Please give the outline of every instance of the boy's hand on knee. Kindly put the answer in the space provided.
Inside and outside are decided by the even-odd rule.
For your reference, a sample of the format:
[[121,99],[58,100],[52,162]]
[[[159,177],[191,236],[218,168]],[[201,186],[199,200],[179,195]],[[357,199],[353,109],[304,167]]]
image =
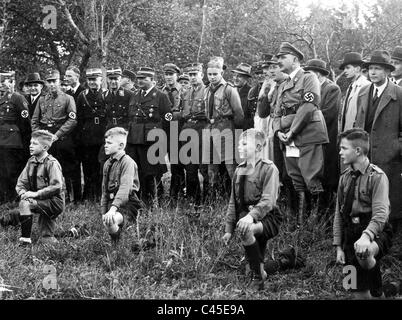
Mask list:
[[336,262],[343,265],[345,264],[345,254],[341,247],[339,246],[337,247]]
[[358,257],[362,259],[368,258],[367,257],[369,253],[369,248],[371,244],[371,241],[369,237],[364,233],[363,233],[361,237],[354,243],[354,247],[357,258]]
[[228,244],[232,236],[232,234],[230,233],[225,233],[223,237],[222,238],[222,239],[225,244],[225,245],[229,245]]
[[114,216],[116,212],[116,209],[113,207],[111,207],[109,211],[105,214],[102,216],[102,220],[104,224],[109,226],[114,224]]
[[254,221],[253,217],[251,215],[247,214],[247,215],[239,220],[237,224],[237,227],[241,235],[243,235],[248,232]]
[[28,191],[24,193],[21,196],[21,200],[25,200],[30,198],[34,199],[38,197],[38,193],[36,192]]

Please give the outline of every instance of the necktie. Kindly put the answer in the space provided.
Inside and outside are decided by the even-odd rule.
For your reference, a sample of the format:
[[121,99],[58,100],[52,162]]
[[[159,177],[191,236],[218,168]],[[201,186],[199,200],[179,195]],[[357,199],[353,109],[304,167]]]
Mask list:
[[214,96],[216,92],[219,88],[219,85],[214,88],[211,85],[210,88],[209,107],[209,119],[211,119],[213,118],[214,100]]
[[376,87],[374,92],[373,99],[373,103],[374,101],[375,103],[378,98],[378,90]]
[[39,163],[40,162],[37,162],[33,163],[33,169],[32,174],[30,178],[30,184],[31,190],[29,191],[37,191],[37,174]]
[[110,175],[110,171],[111,171],[113,165],[117,160],[116,158],[112,158],[108,167],[107,172],[106,178],[107,176],[107,182],[109,182]]
[[354,198],[356,183],[357,180],[361,173],[358,169],[357,171],[352,171],[351,176],[351,181],[345,197],[343,212],[345,217],[349,217],[351,215]]
[[168,89],[168,93],[169,99],[173,106],[174,106],[174,98],[173,94],[172,89]]

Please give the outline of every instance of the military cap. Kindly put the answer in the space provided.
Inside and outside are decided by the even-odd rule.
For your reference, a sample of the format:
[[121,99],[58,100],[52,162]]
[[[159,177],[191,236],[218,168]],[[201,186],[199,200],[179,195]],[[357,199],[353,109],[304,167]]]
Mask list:
[[320,59],[312,59],[308,60],[306,65],[303,70],[310,71],[308,70],[317,71],[326,76],[330,74],[329,70],[327,70],[326,66],[326,62]]
[[274,64],[278,64],[278,61],[276,56],[272,54],[263,54],[262,57],[261,67],[264,68],[268,67],[270,65]]
[[107,70],[106,75],[107,73],[107,77],[114,76],[120,76],[122,75],[122,71],[121,68],[113,68],[115,69],[111,69]]
[[11,79],[14,80],[15,78],[15,72],[13,71],[8,71],[10,72],[6,72],[0,73],[0,81],[2,82],[7,79]]
[[136,78],[136,77],[135,73],[129,70],[125,69],[124,71],[123,69],[122,76],[128,78],[132,80],[135,80]]
[[302,52],[294,46],[288,42],[283,42],[280,47],[279,52],[279,53],[275,55],[278,57],[284,55],[289,54],[293,55],[299,58],[300,61],[304,59],[304,56]]
[[50,70],[47,74],[45,78],[46,81],[52,80],[56,80],[60,79],[60,73],[59,71],[54,69],[55,70]]
[[178,78],[177,82],[178,80],[178,82],[182,80],[186,80],[189,81],[190,79],[188,74],[181,74]]
[[73,71],[76,75],[80,76],[80,71],[78,67],[74,66],[69,66],[66,70],[68,71],[69,70]]
[[168,63],[164,65],[162,69],[163,69],[163,72],[169,72],[176,73],[180,74],[180,68],[174,64],[172,63]]
[[391,55],[391,59],[393,59],[402,61],[402,46],[396,46],[394,50]]
[[155,75],[155,72],[153,68],[147,67],[140,67],[138,71],[137,72],[136,77],[139,78],[151,77],[152,79]]
[[86,78],[91,78],[102,77],[102,70],[99,68],[90,68],[86,70]]
[[363,60],[361,54],[357,52],[349,52],[345,54],[344,59],[342,63],[339,68],[341,70],[343,70],[346,66],[350,64],[353,65],[362,65],[364,61]]
[[30,73],[25,80],[24,84],[38,83],[44,85],[44,82],[45,81],[41,80],[39,73]]
[[236,68],[232,70],[232,72],[244,75],[248,77],[251,77],[251,69],[252,69],[251,65],[250,65],[246,63],[240,63]]
[[228,67],[224,64],[224,60],[223,57],[221,57],[215,56],[211,58],[207,65],[207,68],[216,68],[225,70]]
[[390,56],[388,52],[384,50],[374,50],[372,54],[370,60],[363,63],[363,67],[367,68],[371,65],[379,65],[391,71],[395,71],[395,67],[390,63]]
[[193,72],[202,72],[203,70],[203,64],[201,63],[195,62],[197,63],[191,63],[187,65],[184,69],[184,72],[188,73]]

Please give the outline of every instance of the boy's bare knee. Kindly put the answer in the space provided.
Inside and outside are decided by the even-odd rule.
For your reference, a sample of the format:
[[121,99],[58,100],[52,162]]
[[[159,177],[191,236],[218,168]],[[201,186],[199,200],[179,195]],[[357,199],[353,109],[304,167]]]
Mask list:
[[242,235],[241,238],[243,245],[251,245],[255,240],[254,234],[252,229],[250,229]]
[[373,269],[376,264],[376,258],[375,260],[374,256],[371,255],[365,259],[361,259],[358,257],[357,256],[357,260],[359,264],[363,269],[368,270]]
[[30,215],[32,214],[31,209],[31,203],[27,200],[21,200],[19,203],[19,211],[21,215]]

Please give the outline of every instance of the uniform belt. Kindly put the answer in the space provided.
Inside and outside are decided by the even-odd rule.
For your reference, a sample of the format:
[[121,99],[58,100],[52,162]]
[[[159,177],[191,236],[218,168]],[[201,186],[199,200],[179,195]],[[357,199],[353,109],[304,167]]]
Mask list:
[[191,118],[187,120],[189,123],[194,123],[203,122],[207,122],[207,119],[205,118],[198,118],[200,119],[195,118]]
[[297,105],[295,105],[291,107],[283,107],[283,106],[281,107],[282,111],[282,116],[286,116],[291,114],[295,114],[296,113],[299,106]]
[[227,115],[229,116],[220,116],[210,119],[209,120],[209,121],[212,125],[213,123],[225,120],[233,120],[233,116],[231,115]]
[[0,119],[0,124],[16,124],[16,119],[11,119],[13,120],[7,119]]

